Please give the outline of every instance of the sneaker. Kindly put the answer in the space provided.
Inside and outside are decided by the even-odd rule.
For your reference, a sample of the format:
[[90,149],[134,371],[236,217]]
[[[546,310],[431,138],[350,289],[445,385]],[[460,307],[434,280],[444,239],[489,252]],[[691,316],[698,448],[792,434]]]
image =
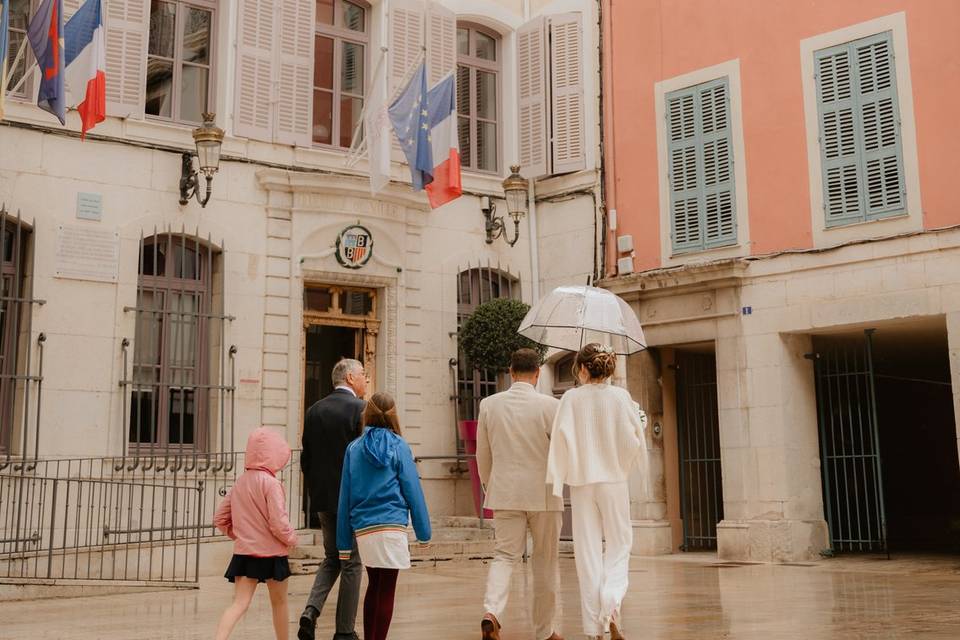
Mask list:
[[500,640],[500,624],[496,617],[490,613],[486,613],[481,623],[482,636],[482,640]]

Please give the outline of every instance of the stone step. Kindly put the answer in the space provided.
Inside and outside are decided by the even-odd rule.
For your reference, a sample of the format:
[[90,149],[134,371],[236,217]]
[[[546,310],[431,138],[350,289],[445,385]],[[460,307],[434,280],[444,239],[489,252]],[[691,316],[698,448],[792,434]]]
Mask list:
[[437,528],[476,528],[493,529],[493,522],[489,519],[481,521],[478,517],[452,516],[438,516],[431,519],[433,526]]
[[432,543],[428,548],[422,549],[415,545],[411,547],[411,559],[412,563],[423,562],[460,560],[485,560],[493,557],[494,541],[490,540],[470,541],[456,541]]

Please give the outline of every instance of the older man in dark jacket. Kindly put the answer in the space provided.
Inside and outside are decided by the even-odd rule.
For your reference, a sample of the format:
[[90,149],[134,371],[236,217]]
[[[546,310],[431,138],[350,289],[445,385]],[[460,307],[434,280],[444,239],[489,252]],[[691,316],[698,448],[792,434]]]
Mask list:
[[339,560],[336,542],[337,511],[343,462],[347,445],[360,435],[367,379],[362,362],[345,358],[335,366],[332,373],[334,391],[310,407],[306,413],[302,441],[301,464],[309,494],[309,512],[318,514],[323,540],[325,558],[317,574],[306,605],[299,622],[298,640],[314,640],[316,623],[329,593],[339,576],[340,580],[339,594],[337,603],[335,640],[356,640],[355,623],[359,601],[362,566],[355,544],[350,559],[345,561]]

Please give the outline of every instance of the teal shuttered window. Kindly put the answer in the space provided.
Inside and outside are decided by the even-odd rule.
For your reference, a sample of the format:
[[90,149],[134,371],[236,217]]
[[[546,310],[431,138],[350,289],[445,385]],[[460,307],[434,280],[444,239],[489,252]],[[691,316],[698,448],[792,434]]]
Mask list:
[[893,46],[890,31],[877,35],[815,52],[819,132],[823,179],[825,221],[828,227],[867,221],[905,213],[906,198],[903,168],[900,115],[898,105]]
[[672,248],[676,254],[733,245],[737,243],[736,211],[729,87],[727,77],[666,94],[666,111],[669,163],[668,175],[670,194]]

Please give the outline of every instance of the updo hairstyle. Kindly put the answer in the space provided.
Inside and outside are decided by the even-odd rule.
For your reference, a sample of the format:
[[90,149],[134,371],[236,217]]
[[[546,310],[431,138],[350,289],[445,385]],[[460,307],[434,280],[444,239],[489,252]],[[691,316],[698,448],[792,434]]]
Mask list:
[[383,392],[377,392],[366,403],[362,418],[363,426],[380,427],[389,429],[399,436],[402,436],[398,415],[396,409],[395,401],[390,394]]
[[612,376],[616,368],[616,356],[613,350],[598,343],[590,343],[581,348],[574,360],[573,370],[574,378],[578,377],[581,365],[587,368],[591,380],[603,380]]

